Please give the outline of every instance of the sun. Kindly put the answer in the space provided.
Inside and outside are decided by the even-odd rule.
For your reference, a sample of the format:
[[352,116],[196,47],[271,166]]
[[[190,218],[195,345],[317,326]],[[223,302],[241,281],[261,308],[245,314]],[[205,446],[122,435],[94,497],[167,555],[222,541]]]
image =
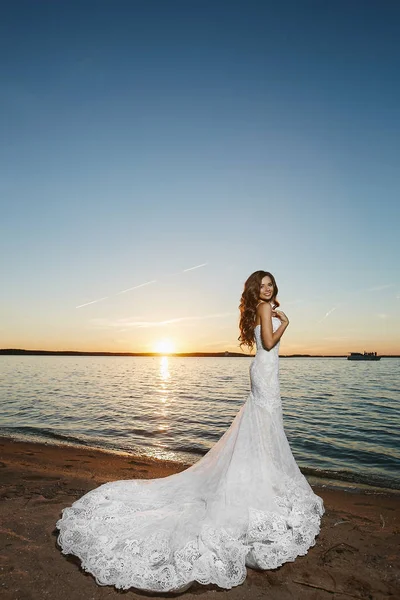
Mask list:
[[164,339],[157,342],[156,341],[155,348],[155,352],[162,354],[170,354],[175,352],[175,344],[169,339]]

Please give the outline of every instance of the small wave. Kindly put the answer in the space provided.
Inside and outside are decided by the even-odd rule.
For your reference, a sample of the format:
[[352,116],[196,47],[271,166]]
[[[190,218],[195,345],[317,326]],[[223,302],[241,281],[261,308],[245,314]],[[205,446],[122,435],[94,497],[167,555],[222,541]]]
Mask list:
[[171,446],[171,449],[177,452],[181,452],[198,456],[200,456],[204,455],[208,452],[210,448],[204,445],[198,444],[181,444],[183,445],[179,445]]
[[8,436],[21,439],[24,438],[47,439],[60,441],[64,442],[68,442],[72,444],[82,445],[86,446],[91,445],[91,441],[82,437],[78,437],[62,434],[50,429],[30,427],[28,426],[22,426],[18,427],[0,427],[0,436]]
[[359,473],[343,470],[319,469],[310,467],[301,466],[301,470],[304,475],[317,477],[317,478],[334,480],[351,483],[355,485],[360,484],[374,487],[400,490],[400,479],[394,478],[390,478],[376,474],[367,474]]

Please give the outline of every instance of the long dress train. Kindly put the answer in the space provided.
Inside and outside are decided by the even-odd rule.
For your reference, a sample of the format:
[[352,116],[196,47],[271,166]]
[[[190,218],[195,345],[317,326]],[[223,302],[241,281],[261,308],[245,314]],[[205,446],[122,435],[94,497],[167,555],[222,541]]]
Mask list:
[[[158,592],[184,591],[195,581],[204,584],[214,583],[227,590],[244,582],[248,567],[259,569],[274,569],[308,552],[320,530],[321,518],[325,511],[322,499],[316,495],[297,465],[284,431],[279,383],[279,343],[269,352],[262,347],[260,324],[255,330],[257,352],[250,366],[251,391],[229,428],[208,453],[188,469],[168,477],[149,480],[122,480],[106,483],[89,492],[62,511],[62,516],[55,525],[59,529],[58,542],[63,554],[73,554],[80,558],[83,569],[93,574],[98,585],[111,585],[123,589],[134,588]],[[279,327],[280,319],[272,317],[273,331]]]

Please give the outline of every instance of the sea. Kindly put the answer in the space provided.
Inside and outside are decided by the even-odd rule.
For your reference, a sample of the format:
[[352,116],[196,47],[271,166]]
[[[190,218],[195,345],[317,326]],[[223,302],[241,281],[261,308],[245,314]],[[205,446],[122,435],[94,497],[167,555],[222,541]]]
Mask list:
[[[93,447],[117,453],[140,455],[192,464],[207,452],[229,427],[238,411],[247,399],[250,391],[249,369],[252,357],[168,357],[74,356],[2,355],[0,359],[0,436],[51,444]],[[285,432],[298,465],[309,480],[321,480],[354,486],[369,486],[400,490],[400,358],[388,358],[375,362],[354,362],[341,358],[280,357],[280,384]]]

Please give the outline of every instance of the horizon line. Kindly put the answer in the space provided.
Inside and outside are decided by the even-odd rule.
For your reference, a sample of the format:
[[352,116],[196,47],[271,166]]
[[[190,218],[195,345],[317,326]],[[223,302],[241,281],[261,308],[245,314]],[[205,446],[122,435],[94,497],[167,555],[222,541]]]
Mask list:
[[[97,356],[119,356],[170,357],[217,357],[221,356],[232,357],[254,357],[254,354],[224,350],[217,352],[193,351],[195,352],[129,352],[121,351],[117,352],[107,351],[90,351],[68,350],[34,350],[15,348],[4,348],[0,350],[0,355],[20,355],[24,354],[37,355],[74,355]],[[315,354],[303,353],[279,354],[279,357],[284,358],[296,357],[317,358],[321,357],[326,358],[346,358],[351,352],[344,354]],[[378,354],[383,358],[400,358],[400,354]]]

